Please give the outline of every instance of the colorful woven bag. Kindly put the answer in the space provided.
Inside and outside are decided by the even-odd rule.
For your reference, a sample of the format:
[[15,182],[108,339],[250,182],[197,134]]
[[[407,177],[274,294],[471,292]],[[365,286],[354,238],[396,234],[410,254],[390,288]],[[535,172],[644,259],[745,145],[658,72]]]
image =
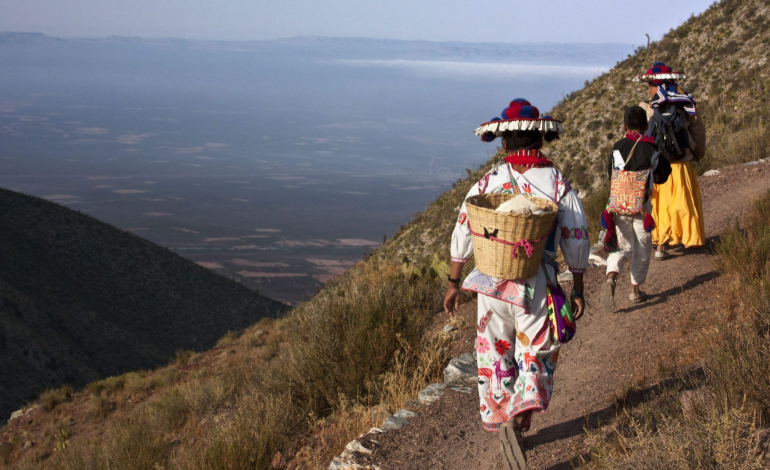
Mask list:
[[570,303],[567,301],[566,296],[562,289],[549,283],[547,290],[547,303],[549,320],[551,323],[551,330],[553,339],[561,343],[567,343],[574,337],[576,330],[576,325],[573,317]]
[[553,340],[562,343],[567,343],[574,337],[576,330],[576,326],[570,303],[566,300],[566,295],[560,287],[552,282],[544,263],[543,262],[542,267],[547,283],[547,298],[548,318],[551,325],[551,335]]
[[[644,212],[644,205],[649,176],[651,170],[631,171],[613,169],[611,177],[611,190],[607,210],[612,213],[624,215],[635,215]],[[625,164],[628,164],[639,141],[637,140],[630,152]]]

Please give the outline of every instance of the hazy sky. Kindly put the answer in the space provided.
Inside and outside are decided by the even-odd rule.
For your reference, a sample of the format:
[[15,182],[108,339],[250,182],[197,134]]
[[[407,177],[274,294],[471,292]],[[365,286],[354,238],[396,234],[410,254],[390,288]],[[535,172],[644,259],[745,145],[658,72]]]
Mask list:
[[111,35],[205,39],[259,40],[302,35],[311,35],[481,42],[615,42],[641,44],[646,41],[643,33],[648,33],[655,39],[687,19],[693,13],[701,13],[713,0],[650,0],[642,1],[594,0],[557,0],[535,1],[511,0],[377,0],[136,0],[0,0],[0,31],[29,31],[64,37],[97,37]]

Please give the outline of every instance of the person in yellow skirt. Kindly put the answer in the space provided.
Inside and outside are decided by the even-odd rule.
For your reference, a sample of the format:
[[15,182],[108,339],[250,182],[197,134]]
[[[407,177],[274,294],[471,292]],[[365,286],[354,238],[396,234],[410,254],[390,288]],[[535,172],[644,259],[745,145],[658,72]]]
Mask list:
[[666,246],[682,245],[687,248],[704,246],[705,234],[700,186],[691,162],[700,160],[706,153],[706,129],[697,111],[693,97],[678,86],[677,81],[686,78],[684,73],[674,71],[663,63],[657,62],[644,73],[637,76],[636,81],[647,82],[651,102],[639,104],[647,111],[649,123],[646,135],[653,137],[660,156],[666,158],[671,164],[671,175],[665,183],[654,186],[651,197],[655,227],[652,233],[652,241],[657,247],[654,257],[657,261],[667,259],[670,255],[666,250]]

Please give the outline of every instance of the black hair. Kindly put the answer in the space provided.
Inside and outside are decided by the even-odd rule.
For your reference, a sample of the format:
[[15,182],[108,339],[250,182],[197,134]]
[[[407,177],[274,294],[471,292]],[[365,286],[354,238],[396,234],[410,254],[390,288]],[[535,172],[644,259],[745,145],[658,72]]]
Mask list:
[[508,151],[514,151],[532,147],[542,140],[543,136],[539,131],[506,131],[501,137],[504,149]]
[[624,117],[624,124],[628,130],[640,131],[642,132],[647,130],[648,124],[647,114],[645,110],[639,106],[630,106],[625,110]]

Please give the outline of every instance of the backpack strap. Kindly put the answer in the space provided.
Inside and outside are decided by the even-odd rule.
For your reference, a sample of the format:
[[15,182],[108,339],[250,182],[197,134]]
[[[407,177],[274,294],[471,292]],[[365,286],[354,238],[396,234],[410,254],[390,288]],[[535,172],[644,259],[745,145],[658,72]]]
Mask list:
[[641,136],[634,144],[632,147],[631,152],[630,150],[629,155],[624,164],[624,170],[625,168],[632,157],[635,149],[640,141],[641,140]]

